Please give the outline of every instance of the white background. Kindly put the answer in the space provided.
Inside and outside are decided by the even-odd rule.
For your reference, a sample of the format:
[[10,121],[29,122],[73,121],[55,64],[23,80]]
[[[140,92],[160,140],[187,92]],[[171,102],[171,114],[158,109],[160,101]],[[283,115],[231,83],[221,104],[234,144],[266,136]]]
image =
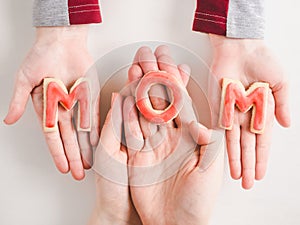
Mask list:
[[[277,123],[274,127],[274,132],[271,155],[267,176],[263,181],[257,182],[251,191],[243,191],[239,182],[230,179],[227,167],[224,176],[224,183],[212,221],[212,225],[300,225],[300,153],[298,145],[300,136],[300,88],[300,42],[300,21],[299,16],[300,4],[298,0],[275,1],[267,0],[267,29],[266,42],[280,58],[291,84],[291,91],[292,127],[288,129],[281,128]],[[85,224],[89,216],[95,200],[95,191],[92,171],[88,172],[86,179],[82,182],[75,182],[70,175],[62,175],[57,172],[49,154],[31,104],[29,103],[25,114],[17,124],[9,127],[1,123],[0,128],[0,225],[17,225],[21,224],[40,225],[68,225]],[[98,58],[116,47],[137,41],[150,40],[166,41],[176,43],[193,50],[200,56],[209,61],[211,57],[208,39],[206,35],[191,31],[195,0],[124,0],[106,0],[101,3],[102,8],[103,24],[92,26],[89,44],[93,57]],[[5,116],[12,93],[14,74],[33,42],[35,29],[31,27],[31,12],[32,0],[0,0],[0,104],[0,119],[2,120]]]

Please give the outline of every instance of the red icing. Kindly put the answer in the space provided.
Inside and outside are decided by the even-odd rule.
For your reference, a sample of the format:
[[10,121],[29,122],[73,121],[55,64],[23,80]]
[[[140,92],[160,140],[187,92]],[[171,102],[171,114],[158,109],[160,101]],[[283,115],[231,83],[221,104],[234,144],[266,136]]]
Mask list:
[[57,116],[58,103],[61,103],[66,110],[71,110],[76,103],[79,103],[80,120],[79,127],[83,129],[88,129],[90,126],[90,92],[88,82],[81,82],[68,94],[63,90],[59,84],[53,81],[49,83],[46,92],[46,104],[45,102],[46,110],[45,127],[50,128],[54,128],[57,122],[56,120]]
[[228,128],[232,126],[234,118],[235,104],[239,109],[240,111],[244,113],[248,111],[252,106],[255,107],[255,112],[253,112],[252,125],[254,130],[259,132],[264,129],[266,113],[266,101],[268,92],[266,91],[266,87],[258,87],[253,90],[246,96],[245,91],[241,89],[239,85],[235,83],[229,83],[226,87],[226,93],[225,91],[223,110],[221,117],[221,127]]
[[[182,85],[173,75],[162,71],[152,72],[146,74],[141,80],[136,90],[136,105],[139,110],[148,121],[155,123],[165,123],[170,121],[176,117],[180,111],[183,106]],[[151,103],[149,99],[148,92],[153,84],[162,84],[168,87],[171,91],[173,96],[173,100],[170,104],[165,110],[159,111],[153,109]]]

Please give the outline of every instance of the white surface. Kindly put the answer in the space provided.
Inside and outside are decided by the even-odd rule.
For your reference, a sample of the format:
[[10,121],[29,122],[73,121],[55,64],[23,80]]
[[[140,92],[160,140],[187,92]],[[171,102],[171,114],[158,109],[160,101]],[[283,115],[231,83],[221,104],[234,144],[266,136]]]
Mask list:
[[[291,103],[293,126],[289,129],[282,129],[277,124],[274,128],[274,134],[271,155],[267,177],[262,181],[257,183],[251,191],[241,190],[240,183],[229,179],[228,168],[224,178],[224,185],[212,221],[212,225],[300,225],[300,153],[298,145],[300,126],[300,95],[299,91],[300,79],[300,49],[299,16],[300,2],[295,0],[287,0],[283,2],[268,0],[267,5],[268,12],[267,35],[266,41],[280,58],[291,81]],[[34,225],[68,225],[85,224],[94,202],[94,185],[91,171],[83,182],[76,182],[72,180],[70,175],[62,175],[57,172],[49,154],[30,102],[22,119],[16,125],[8,127],[1,123],[0,128],[0,172],[1,179],[0,192],[0,225],[11,225],[27,224]],[[193,50],[206,60],[210,60],[210,51],[206,36],[201,34],[192,32],[191,27],[196,0],[167,0],[163,1],[129,0],[122,1],[111,0],[101,1],[104,23],[93,27],[90,38],[90,47],[93,54],[97,59],[112,49],[127,43],[145,40],[155,40],[173,42]],[[32,1],[8,0],[0,0],[0,25],[1,29],[0,44],[0,80],[0,119],[4,118],[12,92],[14,74],[33,41],[34,31],[31,27],[31,7]]]

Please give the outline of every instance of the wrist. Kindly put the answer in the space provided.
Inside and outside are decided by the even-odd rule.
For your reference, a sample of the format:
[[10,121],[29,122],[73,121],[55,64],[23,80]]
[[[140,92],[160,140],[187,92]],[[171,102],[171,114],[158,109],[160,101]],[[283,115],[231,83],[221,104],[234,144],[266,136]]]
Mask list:
[[245,39],[229,38],[224,36],[212,34],[209,34],[209,38],[214,54],[216,54],[228,57],[233,56],[241,55],[241,53],[250,53],[256,50],[256,49],[264,46],[264,41],[261,39]]
[[101,216],[97,216],[97,218],[95,218],[88,224],[91,225],[110,225],[114,224],[123,225],[129,225],[131,224],[123,221],[117,220],[113,218],[104,216],[103,215]]
[[159,225],[173,225],[177,224],[175,222],[177,221],[174,221],[176,216],[172,215],[168,212],[164,211],[164,213],[160,214],[153,214],[145,216],[143,217],[142,215],[141,220],[143,225],[154,225],[152,224]]
[[110,225],[114,224],[123,225],[139,225],[141,224],[139,218],[135,218],[130,216],[128,216],[128,220],[124,220],[120,218],[119,218],[117,214],[112,215],[108,213],[103,211],[99,211],[98,209],[95,209],[93,213],[93,215],[89,223],[89,225]]
[[76,45],[85,45],[87,44],[87,40],[89,28],[89,25],[71,25],[73,26],[59,27],[37,27],[36,30],[36,44],[45,45],[49,45],[55,43],[67,44],[72,44],[76,43]]

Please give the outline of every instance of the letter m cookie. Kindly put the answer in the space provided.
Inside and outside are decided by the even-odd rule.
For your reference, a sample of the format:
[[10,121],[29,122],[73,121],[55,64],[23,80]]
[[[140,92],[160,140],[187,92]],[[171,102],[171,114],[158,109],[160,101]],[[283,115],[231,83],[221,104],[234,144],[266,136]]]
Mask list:
[[255,82],[246,90],[240,81],[224,78],[222,84],[222,93],[220,109],[219,126],[225,129],[231,130],[233,125],[234,119],[235,105],[241,112],[245,113],[252,108],[252,114],[250,128],[251,132],[260,134],[263,133],[266,121],[267,106],[268,100],[269,84],[262,82]]

